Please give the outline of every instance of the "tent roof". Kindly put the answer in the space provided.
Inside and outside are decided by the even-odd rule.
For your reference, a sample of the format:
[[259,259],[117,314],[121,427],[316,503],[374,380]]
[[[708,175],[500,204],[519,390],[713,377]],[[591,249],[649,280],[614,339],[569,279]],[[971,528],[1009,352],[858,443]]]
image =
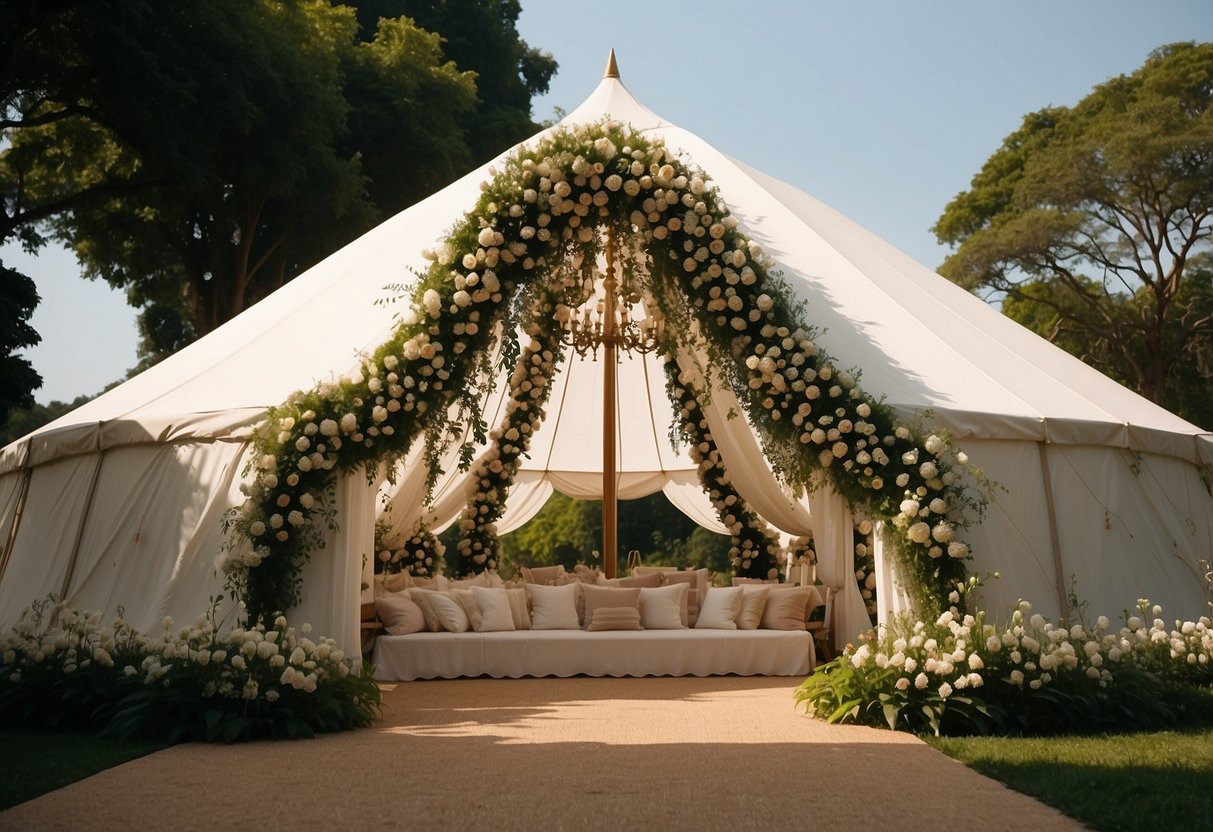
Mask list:
[[[763,247],[807,306],[810,322],[825,331],[820,341],[842,366],[861,368],[863,387],[907,414],[930,407],[935,422],[961,439],[967,436],[1109,446],[1159,453],[1200,463],[1213,463],[1213,437],[1119,385],[1025,329],[809,195],[733,160],[690,132],[674,126],[635,100],[617,78],[608,77],[561,124],[592,122],[608,115],[658,137],[711,176],[747,233]],[[474,204],[491,162],[378,226],[218,329],[164,361],[0,452],[0,471],[111,446],[178,439],[221,440],[238,438],[285,397],[354,367],[360,352],[373,350],[390,333],[398,308],[373,303],[388,294],[385,285],[408,279],[410,269],[425,270],[421,251],[433,245]],[[560,422],[537,437],[529,465],[572,471],[598,466],[583,440],[601,425],[600,400],[592,397],[594,364],[573,370],[548,409]],[[659,364],[652,356],[621,365],[621,389],[652,390],[649,409],[634,398],[623,399],[625,464],[639,470],[690,465],[661,441],[670,422]]]

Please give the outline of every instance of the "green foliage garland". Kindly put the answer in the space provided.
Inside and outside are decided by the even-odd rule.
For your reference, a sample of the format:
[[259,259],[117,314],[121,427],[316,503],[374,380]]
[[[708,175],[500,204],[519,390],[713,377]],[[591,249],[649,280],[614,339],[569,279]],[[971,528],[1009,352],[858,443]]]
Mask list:
[[501,426],[491,437],[494,444],[472,467],[473,492],[460,522],[461,536],[458,545],[457,574],[464,575],[497,569],[500,561],[501,548],[494,525],[504,511],[508,491],[517,474],[522,456],[527,453],[533,435],[543,420],[547,401],[550,395],[552,378],[564,352],[558,329],[540,324],[546,317],[549,321],[556,306],[550,296],[542,293],[537,299],[537,306],[526,328],[531,340],[523,347],[510,380],[510,396]]
[[778,537],[737,492],[728,476],[718,448],[710,432],[708,423],[698,402],[694,386],[681,371],[675,358],[667,358],[664,365],[667,377],[667,383],[672,399],[678,406],[678,428],[687,443],[691,458],[696,463],[700,481],[720,519],[731,535],[730,561],[737,576],[768,579],[778,575],[778,559],[781,549]]
[[639,292],[667,318],[665,353],[704,354],[705,388],[728,383],[755,427],[773,471],[793,488],[815,488],[823,477],[844,497],[874,518],[892,520],[894,551],[913,599],[920,609],[941,609],[964,576],[968,547],[953,538],[973,504],[960,487],[946,442],[934,436],[920,443],[907,426],[897,425],[890,408],[861,392],[856,374],[840,370],[814,340],[790,289],[772,271],[760,247],[745,236],[704,174],[681,163],[661,142],[610,120],[555,131],[533,147],[518,151],[485,183],[476,205],[436,249],[394,334],[349,378],[299,393],[271,412],[255,437],[254,475],[236,525],[253,546],[231,548],[224,565],[232,586],[242,592],[254,621],[297,603],[302,565],[320,537],[314,525],[335,472],[394,463],[423,435],[431,472],[461,423],[472,423],[476,441],[485,440],[477,392],[491,375],[495,345],[508,358],[518,317],[541,291],[557,296],[557,318],[584,300],[607,235],[616,241],[617,259]]

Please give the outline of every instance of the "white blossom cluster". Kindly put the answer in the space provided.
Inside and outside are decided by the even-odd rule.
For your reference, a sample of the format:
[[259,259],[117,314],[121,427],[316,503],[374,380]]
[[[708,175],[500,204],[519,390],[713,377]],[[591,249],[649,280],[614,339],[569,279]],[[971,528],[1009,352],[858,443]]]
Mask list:
[[[906,631],[896,627],[884,631],[878,639],[846,649],[845,658],[855,669],[893,669],[892,686],[899,692],[919,691],[945,699],[957,691],[979,688],[995,680],[1031,692],[1056,683],[1064,675],[1085,677],[1092,684],[1105,687],[1114,682],[1117,667],[1132,666],[1184,676],[1184,667],[1207,668],[1213,651],[1213,633],[1207,616],[1197,621],[1177,622],[1170,631],[1159,617],[1149,623],[1139,616],[1130,616],[1122,629],[1112,630],[1108,619],[1101,615],[1090,629],[1079,623],[1063,628],[1032,612],[1029,602],[1021,602],[1004,629],[984,622],[983,617],[945,611],[932,625],[918,620]],[[1158,646],[1167,652],[1160,662]]]
[[[531,339],[523,347],[510,380],[510,392],[501,426],[490,434],[491,446],[474,464],[470,475],[474,487],[460,523],[461,536],[457,545],[462,564],[461,571],[474,572],[497,569],[499,546],[496,537],[496,522],[504,508],[505,498],[535,432],[541,424],[559,354],[557,345],[542,337],[537,323],[531,322]],[[551,338],[551,333],[543,333],[546,338]]]
[[699,405],[690,376],[679,370],[677,362],[671,359],[666,362],[666,371],[679,406],[678,417],[681,430],[688,443],[688,454],[696,464],[700,481],[722,523],[731,534],[730,561],[739,576],[770,578],[778,574],[777,558],[780,549],[778,540],[764,521],[752,510],[731,483],[718,448],[710,432],[708,421]]
[[86,671],[92,666],[120,671],[124,677],[138,677],[143,684],[166,688],[176,685],[199,690],[203,698],[218,697],[277,702],[285,688],[311,694],[328,679],[361,673],[361,658],[347,658],[331,638],[309,639],[310,625],[303,625],[298,636],[280,615],[272,628],[235,629],[220,634],[208,616],[202,616],[192,625],[177,627],[171,618],[165,618],[163,631],[155,637],[141,634],[119,617],[109,626],[101,627],[99,614],[79,612],[60,602],[56,605],[36,604],[26,609],[10,633],[0,639],[0,684],[18,684],[26,674],[51,672],[67,676]]

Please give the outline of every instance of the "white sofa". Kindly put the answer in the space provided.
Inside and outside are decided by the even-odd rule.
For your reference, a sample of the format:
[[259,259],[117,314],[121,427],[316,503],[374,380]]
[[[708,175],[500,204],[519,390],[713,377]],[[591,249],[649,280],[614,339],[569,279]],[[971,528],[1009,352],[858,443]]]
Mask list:
[[806,631],[681,629],[625,631],[525,630],[498,632],[420,632],[402,636],[380,635],[373,649],[376,681],[390,681],[487,676],[498,678],[594,676],[622,677],[740,675],[805,676],[816,663],[812,634]]

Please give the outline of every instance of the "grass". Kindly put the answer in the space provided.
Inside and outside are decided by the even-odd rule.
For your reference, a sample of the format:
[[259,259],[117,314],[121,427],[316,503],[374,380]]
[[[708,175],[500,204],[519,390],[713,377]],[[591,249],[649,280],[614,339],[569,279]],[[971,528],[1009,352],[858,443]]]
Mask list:
[[165,743],[153,741],[122,741],[99,738],[89,732],[16,729],[2,728],[0,732],[0,759],[7,761],[0,768],[0,811],[112,767],[167,747]]
[[1086,737],[1017,738],[924,738],[929,744],[985,775],[1001,781],[1014,790],[1027,794],[1102,832],[1129,832],[1135,830],[1209,830],[1213,824],[1213,727],[1205,726],[1188,730]]

